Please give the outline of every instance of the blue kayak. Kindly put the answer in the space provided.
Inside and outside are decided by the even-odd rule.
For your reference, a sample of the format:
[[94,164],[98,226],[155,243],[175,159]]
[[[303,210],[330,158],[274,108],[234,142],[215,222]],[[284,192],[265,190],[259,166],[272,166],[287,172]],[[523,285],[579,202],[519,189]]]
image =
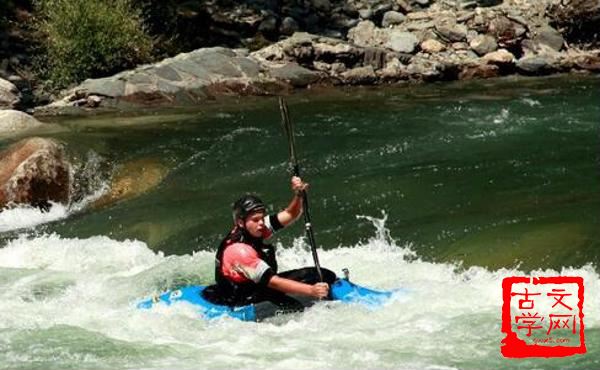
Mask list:
[[[212,319],[227,316],[246,321],[261,321],[266,318],[282,314],[287,312],[271,302],[267,301],[252,304],[244,306],[234,307],[214,304],[203,298],[202,292],[207,286],[193,285],[170,291],[144,300],[138,303],[137,307],[141,309],[149,309],[158,304],[163,304],[170,305],[177,302],[185,302],[196,306],[199,314],[206,319]],[[371,307],[377,307],[389,300],[393,293],[390,291],[380,291],[367,288],[357,285],[345,279],[337,279],[330,287],[331,296],[333,300],[340,301],[346,303],[356,303],[365,305]],[[307,307],[315,303],[315,300],[301,300],[301,303]]]

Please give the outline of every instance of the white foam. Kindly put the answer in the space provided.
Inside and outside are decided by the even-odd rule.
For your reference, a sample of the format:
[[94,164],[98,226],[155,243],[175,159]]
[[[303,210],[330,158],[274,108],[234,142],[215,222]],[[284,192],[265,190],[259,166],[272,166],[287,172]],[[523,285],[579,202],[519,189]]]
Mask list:
[[[419,258],[410,247],[392,239],[385,227],[386,215],[381,218],[367,217],[375,226],[375,233],[371,238],[357,245],[319,251],[321,265],[339,273],[344,266],[350,268],[351,280],[366,286],[383,289],[406,288],[409,294],[375,311],[359,306],[323,303],[286,320],[258,324],[226,319],[209,322],[199,319],[190,305],[160,306],[151,310],[137,310],[134,305],[139,299],[183,281],[194,284],[212,283],[214,251],[198,252],[191,255],[166,257],[149,249],[140,241],[119,241],[103,236],[82,239],[61,237],[55,234],[32,237],[21,236],[0,249],[0,330],[0,341],[11,341],[4,333],[40,331],[47,328],[74,327],[100,335],[110,340],[159,348],[174,348],[171,356],[161,355],[142,364],[135,356],[121,367],[198,368],[226,366],[232,368],[349,368],[380,367],[441,369],[474,361],[484,368],[493,368],[499,359],[502,282],[503,277],[529,275],[516,269],[487,270],[481,267],[461,268],[460,264],[427,262]],[[564,268],[560,271],[540,270],[530,274],[536,276],[576,275],[584,277],[586,293],[584,309],[587,330],[597,330],[600,323],[600,278],[592,265],[581,268]],[[313,264],[304,240],[297,239],[292,247],[279,246],[278,253],[281,269],[295,268]]]
[[5,209],[0,212],[0,232],[4,232],[14,230],[33,227],[42,224],[66,218],[69,214],[68,209],[65,205],[51,202],[51,208],[47,211],[43,211],[38,208],[27,206],[19,206]]
[[56,234],[33,237],[22,235],[15,239],[8,242],[6,246],[0,249],[0,267],[32,269],[43,269],[73,272],[84,272],[88,274],[106,273],[108,271],[121,274],[126,272],[135,273],[142,269],[161,261],[162,253],[156,254],[146,247],[145,243],[135,240],[116,241],[105,236],[97,236],[83,239],[75,238],[62,238]]
[[29,205],[20,205],[8,207],[0,211],[0,232],[4,232],[30,228],[40,225],[64,219],[85,209],[91,203],[98,199],[109,190],[108,184],[103,182],[100,187],[91,194],[87,195],[80,201],[67,205],[61,203],[49,202],[50,208],[46,211],[40,209]]

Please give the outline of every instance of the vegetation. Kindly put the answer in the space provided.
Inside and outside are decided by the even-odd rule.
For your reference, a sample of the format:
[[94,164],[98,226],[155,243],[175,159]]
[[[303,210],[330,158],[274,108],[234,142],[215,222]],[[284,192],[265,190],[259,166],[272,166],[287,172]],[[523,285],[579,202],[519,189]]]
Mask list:
[[8,19],[8,17],[12,11],[14,7],[13,1],[9,0],[0,0],[0,31],[4,28]]
[[64,88],[71,84],[80,82],[87,78],[106,76],[151,60],[153,45],[152,39],[145,30],[140,14],[132,6],[130,0],[36,0],[35,5],[37,15],[34,27],[44,35],[41,45],[41,51],[37,64],[41,74],[51,88]]

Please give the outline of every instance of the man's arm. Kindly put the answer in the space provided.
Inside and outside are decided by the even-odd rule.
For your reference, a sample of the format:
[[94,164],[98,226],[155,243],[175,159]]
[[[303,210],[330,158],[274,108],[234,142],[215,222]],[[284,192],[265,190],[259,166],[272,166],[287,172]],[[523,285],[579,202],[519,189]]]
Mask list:
[[280,277],[276,275],[271,277],[267,285],[268,287],[282,292],[288,294],[294,294],[314,297],[317,298],[324,298],[328,295],[329,289],[329,285],[326,283],[318,283],[311,285]]
[[302,192],[307,190],[308,184],[303,182],[299,177],[294,176],[291,180],[291,187],[294,195],[288,206],[282,211],[277,214],[277,218],[281,225],[286,226],[292,223],[299,218],[302,213],[302,202],[303,204]]

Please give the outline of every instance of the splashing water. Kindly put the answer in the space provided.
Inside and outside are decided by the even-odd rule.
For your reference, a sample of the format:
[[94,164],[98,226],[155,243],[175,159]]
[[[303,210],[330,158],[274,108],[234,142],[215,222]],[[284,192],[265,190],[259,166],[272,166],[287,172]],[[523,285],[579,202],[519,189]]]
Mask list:
[[[184,284],[207,284],[212,282],[213,252],[198,252],[191,255],[165,257],[148,249],[143,242],[113,240],[107,237],[65,238],[53,234],[34,237],[20,236],[0,248],[0,362],[6,368],[145,368],[149,369],[168,368],[377,368],[467,369],[540,367],[558,369],[569,363],[570,368],[589,368],[598,348],[589,344],[591,354],[566,361],[532,360],[516,363],[502,358],[499,351],[500,335],[501,278],[524,273],[513,269],[490,271],[480,267],[465,269],[456,264],[423,262],[408,246],[398,245],[385,226],[387,214],[382,217],[358,216],[370,221],[377,231],[366,242],[319,252],[322,265],[336,271],[349,266],[354,281],[366,286],[385,289],[406,288],[410,294],[375,311],[360,306],[324,303],[281,321],[256,324],[227,319],[209,322],[199,319],[192,307],[183,304],[138,311],[134,303],[154,292]],[[582,276],[585,280],[586,298],[584,309],[589,342],[598,343],[600,278],[591,266],[576,269],[534,271],[533,275],[549,276],[563,274]],[[282,268],[293,268],[310,263],[306,245],[299,238],[290,249],[280,246],[278,253]]]

